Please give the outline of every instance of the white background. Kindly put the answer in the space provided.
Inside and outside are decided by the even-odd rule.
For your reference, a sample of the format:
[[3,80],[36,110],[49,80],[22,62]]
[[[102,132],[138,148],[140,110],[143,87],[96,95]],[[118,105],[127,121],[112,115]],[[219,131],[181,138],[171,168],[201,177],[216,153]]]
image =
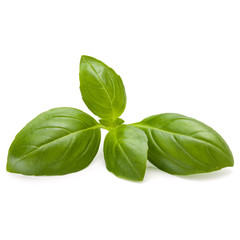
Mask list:
[[[80,1],[52,1],[0,0],[0,95],[1,113],[0,124],[0,239],[7,240],[90,239],[150,239],[219,240],[223,239],[240,240],[240,171],[239,122],[240,38],[240,2],[228,0],[174,1],[122,1]],[[79,89],[78,72],[80,56],[84,54],[92,56],[101,60],[113,68],[123,79],[128,97],[126,110],[122,116],[127,123],[139,121],[150,115],[166,112],[177,112],[197,119],[211,126],[222,135],[229,145],[235,158],[235,166],[214,173],[182,177],[169,175],[151,166],[147,168],[145,179],[141,184],[117,178],[106,170],[103,156],[102,145],[96,158],[88,168],[77,173],[56,177],[30,177],[7,173],[5,169],[8,149],[17,132],[29,121],[41,112],[56,107],[76,107],[91,114],[82,101]]]

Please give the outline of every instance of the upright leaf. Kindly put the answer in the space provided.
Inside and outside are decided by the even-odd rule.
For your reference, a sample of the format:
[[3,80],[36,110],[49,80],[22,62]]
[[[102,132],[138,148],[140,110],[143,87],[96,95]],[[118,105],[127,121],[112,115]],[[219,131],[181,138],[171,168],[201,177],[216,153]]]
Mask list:
[[194,119],[179,114],[167,113],[152,116],[147,118],[140,122],[132,125],[143,130],[146,134],[148,138],[149,151],[148,152],[148,157],[151,162],[160,169],[169,173],[182,175],[215,171],[225,167],[232,166],[234,163],[232,154],[228,146],[221,136],[211,128],[203,123]]
[[102,62],[94,58],[87,56],[82,56],[80,64],[80,72],[79,76],[80,80],[80,88],[83,100],[89,109],[96,115],[105,120],[112,122],[120,116],[123,112],[125,108],[126,104],[126,95],[124,86],[120,76],[116,74],[114,70]]
[[104,146],[104,155],[107,169],[111,172],[120,177],[127,179],[138,181],[142,181],[144,177],[146,168],[147,154],[147,138],[144,132],[134,127],[125,125],[120,125],[112,130],[108,133],[105,139]]
[[71,108],[55,108],[39,115],[25,126],[18,134],[12,144],[9,150],[7,166],[7,171],[29,175],[61,175],[78,171],[83,169],[89,165],[95,156],[98,150],[100,142],[100,131],[98,123],[89,115],[79,110]]

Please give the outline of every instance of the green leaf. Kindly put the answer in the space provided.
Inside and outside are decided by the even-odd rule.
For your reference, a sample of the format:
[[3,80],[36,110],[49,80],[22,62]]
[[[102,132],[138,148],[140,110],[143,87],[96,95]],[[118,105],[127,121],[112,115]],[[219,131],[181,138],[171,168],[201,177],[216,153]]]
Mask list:
[[9,150],[7,166],[7,170],[10,172],[19,173],[27,175],[61,175],[78,171],[84,169],[91,163],[97,152],[99,147],[101,135],[99,125],[91,116],[79,110],[71,108],[55,108],[41,114],[30,122],[18,133]]
[[232,166],[234,163],[232,154],[227,144],[218,133],[208,126],[201,122],[191,118],[179,114],[168,113],[151,116],[140,122],[132,125],[138,127],[144,131],[148,138],[148,144],[149,148],[148,155],[148,159],[158,168],[169,173],[183,175],[215,171],[225,167]]
[[114,174],[119,177],[131,180],[142,181],[144,177],[146,168],[147,154],[147,150],[148,148],[147,143],[147,138],[144,132],[134,127],[125,125],[120,125],[112,130],[108,133],[105,139],[104,146],[104,155],[107,169]]
[[126,104],[126,95],[124,86],[120,76],[116,74],[114,70],[102,62],[94,58],[87,56],[82,56],[80,63],[80,71],[79,75],[80,81],[80,88],[83,100],[89,109],[96,115],[103,119],[108,120],[112,122],[120,116],[123,112],[125,108]]
[[103,126],[108,127],[112,127],[110,128],[115,127],[124,123],[124,120],[120,118],[117,118],[116,120],[112,122],[112,121],[101,119],[99,121]]

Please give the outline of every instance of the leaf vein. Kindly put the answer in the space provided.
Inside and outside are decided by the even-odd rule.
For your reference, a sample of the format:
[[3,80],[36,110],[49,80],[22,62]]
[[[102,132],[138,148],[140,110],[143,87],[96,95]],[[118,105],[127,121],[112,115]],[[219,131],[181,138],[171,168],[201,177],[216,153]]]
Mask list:
[[90,65],[90,66],[94,72],[96,74],[99,81],[99,82],[103,88],[106,92],[107,97],[109,100],[110,105],[111,107],[113,118],[114,120],[114,111],[112,101],[108,92],[105,85],[104,84],[101,79],[99,75],[92,65],[89,63],[87,59],[84,60]]
[[130,166],[139,177],[141,178],[141,176],[134,166],[133,165],[131,161],[127,155],[119,142],[117,143],[119,147],[119,148],[122,152]]
[[170,159],[176,164],[181,167],[186,168],[190,169],[189,168],[189,166],[184,164],[184,163],[178,161],[172,156],[161,148],[157,143],[150,129],[149,130],[149,134],[154,144],[157,148],[166,158]]
[[186,137],[192,139],[196,141],[210,145],[217,149],[221,151],[226,155],[228,155],[223,151],[225,150],[223,150],[214,144],[205,140],[203,140],[196,138],[186,135],[177,133],[164,130],[149,126],[147,125],[135,124],[132,126],[136,126],[140,128],[151,129],[165,133],[173,135],[177,135]]
[[95,125],[95,126],[84,129],[81,129],[75,132],[69,133],[71,134],[64,135],[64,136],[49,142],[40,146],[36,149],[35,149],[28,153],[18,160],[19,163],[21,161],[29,155],[35,152],[36,151],[37,151],[47,145],[60,140],[70,136],[71,135],[78,134],[76,133],[88,131],[94,129],[100,128],[100,125]]
[[179,143],[174,135],[172,135],[173,138],[175,142],[182,150],[185,154],[195,162],[203,166],[207,166],[207,164],[205,164],[198,160],[185,150],[180,143]]

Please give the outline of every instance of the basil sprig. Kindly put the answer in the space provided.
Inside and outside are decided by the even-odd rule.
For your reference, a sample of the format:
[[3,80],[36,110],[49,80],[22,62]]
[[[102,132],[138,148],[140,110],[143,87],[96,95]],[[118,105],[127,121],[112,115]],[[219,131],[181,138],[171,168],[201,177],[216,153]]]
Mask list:
[[9,150],[7,165],[7,171],[28,175],[61,175],[79,171],[87,167],[93,160],[99,148],[101,137],[100,127],[109,130],[104,142],[104,155],[107,169],[119,177],[135,181],[142,181],[145,174],[147,159],[158,168],[171,174],[183,175],[216,171],[222,168],[233,166],[234,162],[232,154],[227,144],[219,134],[211,128],[200,121],[178,114],[168,113],[151,116],[137,123],[126,125],[120,117],[126,107],[126,95],[123,83],[119,75],[111,68],[97,59],[87,56],[82,56],[80,63],[80,89],[83,100],[89,109],[100,118],[98,122],[87,114],[79,110],[71,108],[55,108],[41,114],[27,124],[16,136]]

